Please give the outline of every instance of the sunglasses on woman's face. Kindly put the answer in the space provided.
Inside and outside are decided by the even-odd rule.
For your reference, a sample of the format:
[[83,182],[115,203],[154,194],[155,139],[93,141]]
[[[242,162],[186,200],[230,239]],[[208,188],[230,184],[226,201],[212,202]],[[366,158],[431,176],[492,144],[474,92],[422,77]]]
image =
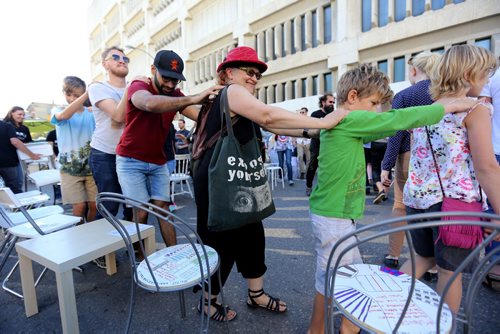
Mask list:
[[125,56],[121,56],[117,54],[111,54],[106,60],[112,59],[117,62],[121,60],[125,63],[128,64],[130,62],[130,58],[129,58]]
[[239,67],[237,68],[245,72],[248,76],[252,77],[255,76],[257,80],[260,80],[262,76],[262,74],[261,73],[257,71],[252,68],[246,67]]

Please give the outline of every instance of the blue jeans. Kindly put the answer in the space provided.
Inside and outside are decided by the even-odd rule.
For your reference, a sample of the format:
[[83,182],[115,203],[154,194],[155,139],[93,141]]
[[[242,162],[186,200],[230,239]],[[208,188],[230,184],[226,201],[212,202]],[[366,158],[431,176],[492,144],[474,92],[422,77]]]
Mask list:
[[286,159],[287,175],[289,181],[293,181],[293,174],[291,160],[292,154],[292,150],[288,149],[287,149],[283,151],[277,151],[279,163],[279,165],[283,170],[284,172],[284,159]]
[[166,202],[170,201],[169,173],[168,168],[166,163],[162,165],[141,161],[136,159],[117,155],[116,162],[116,170],[124,195],[145,202],[152,200],[157,200]]
[[0,170],[0,175],[4,181],[5,185],[5,187],[9,187],[12,191],[14,193],[19,193],[23,192],[22,188],[22,184],[20,187],[18,180],[18,166],[14,167],[1,167]]
[[[97,187],[98,193],[105,192],[122,193],[122,192],[116,171],[116,155],[106,153],[92,148],[89,159],[89,164]],[[108,202],[104,204],[106,208],[111,213],[116,216],[119,210],[119,203]],[[132,220],[132,212],[131,208],[124,208],[123,216],[127,220]],[[98,213],[98,219],[103,217]]]
[[[487,254],[497,247],[499,247],[500,246],[500,242],[496,241],[493,241],[490,245],[486,246],[485,250],[485,254]],[[496,259],[500,258],[500,253],[498,253],[492,257],[492,261],[496,260]],[[488,202],[489,208],[487,212],[494,213],[492,208],[491,207],[491,206]],[[496,159],[499,164],[500,164],[500,155],[496,155]],[[499,214],[500,214],[500,213],[496,213]]]

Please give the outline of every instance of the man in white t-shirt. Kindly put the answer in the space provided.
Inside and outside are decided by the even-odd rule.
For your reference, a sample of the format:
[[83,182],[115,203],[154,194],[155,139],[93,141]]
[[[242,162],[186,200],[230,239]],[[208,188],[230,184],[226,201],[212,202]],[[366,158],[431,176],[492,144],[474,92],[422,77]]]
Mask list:
[[[122,193],[116,171],[116,154],[115,150],[124,128],[124,113],[120,113],[117,107],[124,93],[126,85],[126,77],[129,71],[128,66],[129,58],[125,56],[124,51],[116,46],[105,49],[101,56],[102,60],[102,64],[106,71],[108,76],[108,80],[104,82],[97,82],[90,85],[88,89],[89,94],[89,98],[92,104],[96,127],[90,144],[91,150],[89,162],[96,185],[99,193],[104,192]],[[118,214],[119,203],[105,203],[105,207],[114,215]],[[127,220],[132,220],[132,213],[130,209],[124,209],[124,218]],[[100,263],[96,264],[101,267]]]
[[[492,119],[492,135],[493,147],[497,161],[500,163],[500,69],[497,69],[495,73],[484,87],[479,97],[493,104],[493,110],[494,108]],[[500,264],[496,264],[487,275],[487,282],[490,287],[499,290],[500,288]],[[487,254],[497,247],[500,247],[500,242],[493,241],[491,246],[489,246],[485,249]],[[497,254],[492,258],[494,259],[500,256]],[[496,213],[500,215],[500,212]]]

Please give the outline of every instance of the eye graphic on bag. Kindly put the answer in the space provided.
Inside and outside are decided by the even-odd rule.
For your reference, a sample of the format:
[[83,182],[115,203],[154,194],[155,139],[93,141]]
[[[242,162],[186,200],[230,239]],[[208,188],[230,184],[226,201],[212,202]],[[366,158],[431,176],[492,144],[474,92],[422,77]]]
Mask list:
[[249,187],[238,187],[233,204],[233,210],[237,212],[252,212],[262,210],[267,207],[271,203],[272,199],[270,192],[266,190],[266,184],[255,188]]

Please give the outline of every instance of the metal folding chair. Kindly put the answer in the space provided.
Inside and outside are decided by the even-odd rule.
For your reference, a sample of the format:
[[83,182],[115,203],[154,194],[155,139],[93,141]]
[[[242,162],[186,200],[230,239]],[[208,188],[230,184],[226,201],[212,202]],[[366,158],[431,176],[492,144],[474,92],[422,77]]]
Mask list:
[[[130,331],[135,300],[135,290],[136,286],[151,292],[179,292],[182,317],[185,317],[185,305],[183,291],[188,288],[196,285],[207,286],[209,296],[211,292],[210,276],[219,270],[219,256],[213,248],[205,246],[195,230],[180,218],[166,210],[152,204],[114,193],[101,193],[96,196],[97,209],[115,228],[119,232],[125,243],[128,253],[132,274],[129,309],[126,325],[126,332]],[[171,224],[187,239],[188,243],[175,245],[156,251],[137,264],[135,258],[133,245],[128,231],[116,217],[107,210],[105,204],[109,202],[119,203],[132,207],[136,218],[138,209],[144,211],[156,218],[158,222],[167,221]],[[207,333],[209,326],[209,315],[201,311],[200,322],[200,332]],[[135,220],[135,227],[140,241],[141,224]],[[139,242],[141,252],[145,254],[143,244]]]
[[[407,216],[390,219],[362,227],[340,238],[333,247],[327,265],[324,295],[331,298],[325,298],[325,331],[332,334],[335,330],[335,315],[342,315],[359,327],[371,333],[409,331],[410,320],[405,320],[418,312],[427,313],[428,322],[424,325],[421,321],[418,325],[429,332],[453,332],[460,321],[463,325],[463,333],[470,333],[473,328],[473,302],[479,287],[490,269],[500,260],[493,260],[494,255],[500,253],[500,249],[496,249],[480,260],[478,265],[471,275],[468,287],[462,301],[464,310],[455,317],[443,301],[452,283],[458,276],[500,232],[500,226],[484,220],[500,220],[500,215],[472,212],[434,212]],[[415,251],[410,234],[411,230],[443,226],[447,225],[472,225],[491,228],[494,232],[475,247],[454,273],[445,287],[442,296],[437,295],[432,289],[415,278]],[[368,242],[401,231],[405,232],[410,254],[413,275],[405,275],[397,270],[378,265],[358,264],[341,265],[343,257],[355,248]],[[484,221],[472,221],[459,219],[464,216],[480,218]],[[456,217],[456,220],[440,221],[443,216]],[[393,224],[408,221],[408,225],[393,227]],[[380,292],[385,299],[380,303],[380,298],[373,297]],[[390,313],[384,304],[386,302],[390,304]]]

